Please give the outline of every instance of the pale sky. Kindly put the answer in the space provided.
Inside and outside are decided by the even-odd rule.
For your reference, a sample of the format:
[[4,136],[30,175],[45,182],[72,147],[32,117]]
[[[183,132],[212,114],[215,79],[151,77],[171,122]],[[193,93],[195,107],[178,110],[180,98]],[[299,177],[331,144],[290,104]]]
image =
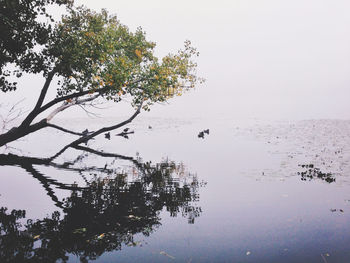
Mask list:
[[[170,105],[154,107],[149,115],[180,117],[184,115],[197,117],[212,116],[274,118],[310,119],[315,118],[350,118],[350,24],[350,0],[295,0],[291,1],[273,0],[194,1],[140,0],[117,1],[99,0],[78,0],[76,4],[82,4],[97,10],[104,8],[118,16],[120,21],[134,30],[140,25],[147,33],[148,39],[157,42],[157,54],[162,55],[175,51],[183,46],[183,41],[189,38],[202,54],[198,60],[200,75],[208,81],[191,92],[170,102]],[[41,85],[40,79],[27,79],[26,85],[34,86]],[[36,96],[32,89],[27,89],[27,101]]]

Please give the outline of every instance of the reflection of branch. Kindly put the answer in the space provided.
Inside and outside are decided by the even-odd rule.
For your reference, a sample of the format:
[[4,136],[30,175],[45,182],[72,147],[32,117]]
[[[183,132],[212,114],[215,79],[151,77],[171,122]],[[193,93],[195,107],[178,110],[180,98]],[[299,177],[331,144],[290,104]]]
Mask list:
[[51,179],[51,180],[46,177],[35,169],[32,165],[25,164],[21,166],[35,178],[38,179],[45,189],[47,193],[51,198],[58,208],[63,208],[63,203],[60,201],[58,199],[53,190],[51,189],[50,184],[51,182],[51,184],[55,181]]
[[[111,174],[116,172],[115,169],[100,168],[93,166],[89,167],[79,168],[70,167],[77,163],[77,162],[81,160],[80,156],[71,162],[61,164],[53,162],[49,159],[45,158],[37,158],[33,157],[19,156],[11,154],[0,154],[0,166],[10,165],[17,166],[27,169],[29,167],[33,165],[42,165],[64,170],[68,171],[79,172],[79,173],[84,172],[103,172],[107,174]],[[57,183],[55,180],[50,180],[51,183],[58,186],[63,189],[72,190],[77,190],[77,187],[71,187],[70,185],[62,184]],[[113,157],[125,160],[130,160],[135,164],[139,165],[137,161],[131,157],[120,155],[115,154],[114,156],[105,156],[108,157]],[[87,151],[88,148],[82,147],[82,149],[77,148],[77,149]],[[93,153],[94,149],[93,151],[91,148],[89,152]]]
[[97,155],[104,157],[112,157],[124,160],[128,160],[131,161],[136,164],[139,164],[139,162],[132,157],[121,155],[113,153],[108,153],[101,151],[99,151],[92,149],[91,148],[77,145],[78,146],[73,146],[74,149],[85,151]]

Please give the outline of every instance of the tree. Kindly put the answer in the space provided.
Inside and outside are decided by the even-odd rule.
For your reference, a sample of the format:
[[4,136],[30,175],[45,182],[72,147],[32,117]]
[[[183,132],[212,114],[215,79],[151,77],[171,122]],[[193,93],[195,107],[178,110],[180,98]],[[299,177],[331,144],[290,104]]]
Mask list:
[[[71,0],[36,0],[33,5],[29,4],[34,1],[19,1],[19,5],[26,2],[27,6],[21,12],[27,13],[31,22],[27,25],[19,25],[19,30],[24,30],[26,39],[17,43],[22,45],[23,49],[13,51],[12,53],[8,50],[6,42],[8,38],[16,39],[9,23],[2,25],[7,31],[6,39],[1,39],[1,45],[4,49],[5,58],[1,64],[2,73],[7,63],[12,63],[17,67],[16,71],[20,77],[21,72],[32,73],[42,73],[46,79],[35,106],[24,119],[18,127],[14,127],[7,132],[0,135],[0,147],[45,127],[49,127],[80,136],[77,140],[73,141],[68,147],[79,145],[102,133],[119,128],[129,123],[143,110],[149,110],[152,104],[166,101],[175,96],[181,95],[183,91],[193,88],[200,79],[195,75],[196,64],[193,60],[199,53],[186,40],[184,49],[159,59],[154,54],[155,43],[147,40],[144,32],[139,27],[135,32],[131,32],[128,27],[120,23],[114,15],[109,15],[107,11],[96,12],[83,7],[74,7]],[[131,99],[135,112],[130,118],[120,123],[105,127],[89,133],[74,132],[51,123],[53,117],[64,110],[75,105],[84,106],[99,98],[118,102],[126,98]],[[67,5],[67,14],[62,17],[61,21],[51,24],[43,24],[36,21],[38,13],[49,17],[44,6],[53,3]],[[53,81],[57,81],[59,85],[56,98],[45,103],[46,95]],[[2,92],[11,92],[15,89],[6,78],[3,73],[1,87]],[[46,112],[51,109],[53,111],[45,118],[35,121],[39,114]],[[15,13],[9,1],[4,5],[11,10],[10,14]],[[3,11],[2,20],[10,19]],[[39,28],[42,33],[34,34]]]

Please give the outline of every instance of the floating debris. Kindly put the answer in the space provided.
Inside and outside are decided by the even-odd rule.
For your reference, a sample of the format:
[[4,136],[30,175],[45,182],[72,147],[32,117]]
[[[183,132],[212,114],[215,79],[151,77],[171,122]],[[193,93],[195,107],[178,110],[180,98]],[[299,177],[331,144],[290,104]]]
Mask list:
[[161,251],[160,254],[170,258],[173,259],[174,259],[176,258],[170,255],[164,251]]
[[301,167],[306,169],[306,170],[302,172],[298,172],[298,176],[299,174],[301,176],[301,180],[306,181],[307,179],[311,180],[317,178],[325,181],[329,183],[335,182],[336,180],[332,174],[333,173],[324,173],[318,168],[317,168],[312,164],[301,164],[303,165],[298,165]]

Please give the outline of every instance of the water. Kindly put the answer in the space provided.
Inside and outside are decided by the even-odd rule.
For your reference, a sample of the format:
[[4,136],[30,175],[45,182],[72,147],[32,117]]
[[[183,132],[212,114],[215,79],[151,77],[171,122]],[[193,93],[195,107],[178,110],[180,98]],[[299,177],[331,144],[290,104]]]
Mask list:
[[[0,205],[9,209],[0,211],[0,262],[31,260],[35,262],[83,262],[95,260],[99,262],[348,262],[350,258],[350,177],[350,120],[334,120],[274,121],[224,119],[192,119],[140,118],[128,127],[136,132],[130,135],[128,140],[111,134],[111,140],[106,139],[103,135],[83,146],[100,152],[88,152],[86,148],[70,149],[51,162],[43,162],[43,158],[51,156],[67,143],[74,138],[49,129],[14,143],[9,151],[19,156],[31,156],[39,159],[10,158],[0,157],[1,166]],[[62,119],[57,122],[78,131],[117,121],[114,119],[99,119],[87,122],[82,119]],[[196,136],[205,129],[211,130],[203,139]],[[8,216],[13,209],[27,211]],[[22,225],[15,225],[15,220]],[[105,153],[117,154],[112,156]]]

